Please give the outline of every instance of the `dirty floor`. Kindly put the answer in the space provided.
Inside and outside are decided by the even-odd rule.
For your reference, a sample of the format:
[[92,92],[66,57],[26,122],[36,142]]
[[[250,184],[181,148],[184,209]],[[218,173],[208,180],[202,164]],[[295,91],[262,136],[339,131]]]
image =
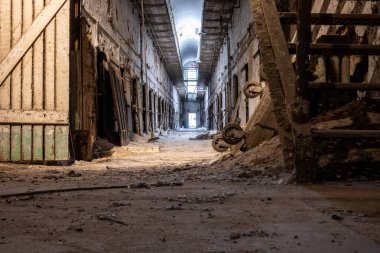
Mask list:
[[[190,141],[200,132],[173,132],[152,143],[133,143],[127,148],[116,148],[112,157],[99,159],[92,162],[80,162],[68,167],[49,167],[38,165],[22,165],[0,164],[0,252],[380,252],[380,182],[344,182],[310,186],[304,186],[285,184],[291,173],[281,170],[278,148],[275,140],[256,150],[256,158],[250,161],[252,169],[243,164],[243,159],[225,163],[218,161],[223,155],[212,151],[211,140]],[[34,192],[37,194],[15,195],[25,192]]]

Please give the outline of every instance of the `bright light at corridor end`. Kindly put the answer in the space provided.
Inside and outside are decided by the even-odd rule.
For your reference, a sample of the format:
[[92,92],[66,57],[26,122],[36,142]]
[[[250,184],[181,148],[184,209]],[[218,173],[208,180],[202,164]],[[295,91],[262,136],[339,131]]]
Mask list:
[[[202,24],[203,0],[169,0],[172,7],[174,20],[178,43],[179,43],[179,50],[184,72],[185,81],[188,81],[186,77],[190,75],[187,73],[190,69],[193,70],[198,68],[199,55],[201,30]],[[190,88],[188,82],[185,85],[192,90],[187,90],[188,96],[191,92],[191,100],[193,100],[196,96],[198,73],[196,70],[197,77],[192,77]],[[194,81],[196,81],[196,84],[194,88]]]

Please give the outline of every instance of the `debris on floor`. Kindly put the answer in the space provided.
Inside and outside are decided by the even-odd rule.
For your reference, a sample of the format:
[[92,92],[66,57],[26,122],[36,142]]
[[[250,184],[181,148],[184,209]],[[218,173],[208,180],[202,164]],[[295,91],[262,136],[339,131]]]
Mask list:
[[113,223],[122,224],[120,225],[128,226],[128,224],[126,224],[126,223],[122,221],[117,218],[116,214],[110,213],[101,213],[96,215],[96,218],[101,221],[108,221],[112,223]]
[[283,179],[282,182],[287,178],[288,178],[291,172],[286,169],[283,159],[280,141],[277,136],[268,141],[265,141],[258,146],[245,152],[230,153],[223,157],[211,165],[216,170],[222,170],[229,171],[235,179],[244,180],[254,178],[260,180],[264,178],[268,178],[272,181],[278,182],[278,180]]
[[189,138],[189,140],[208,140],[213,139],[216,134],[210,134],[210,132],[206,132],[208,133],[204,133],[200,134],[193,138]]
[[[380,142],[376,139],[357,139],[359,138],[351,139],[347,138],[343,139],[333,138],[335,139],[315,139],[315,153],[317,156],[320,175],[324,180],[344,178],[358,178],[363,177],[380,178],[380,172],[378,169],[380,165]],[[362,99],[347,104],[344,106],[326,113],[317,117],[312,120],[312,129],[317,130],[352,130],[356,129],[365,130],[380,130],[380,100],[366,99]]]
[[106,140],[99,137],[97,137],[93,145],[92,154],[94,159],[97,159],[111,156],[113,154],[113,150],[112,150],[115,146],[115,145]]

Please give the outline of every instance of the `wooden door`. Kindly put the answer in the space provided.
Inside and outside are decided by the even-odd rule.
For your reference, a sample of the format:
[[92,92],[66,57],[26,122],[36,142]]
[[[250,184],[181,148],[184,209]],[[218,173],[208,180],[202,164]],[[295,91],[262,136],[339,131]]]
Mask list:
[[69,46],[70,0],[10,0],[0,2],[0,153],[0,161],[29,162],[64,161],[69,160]]

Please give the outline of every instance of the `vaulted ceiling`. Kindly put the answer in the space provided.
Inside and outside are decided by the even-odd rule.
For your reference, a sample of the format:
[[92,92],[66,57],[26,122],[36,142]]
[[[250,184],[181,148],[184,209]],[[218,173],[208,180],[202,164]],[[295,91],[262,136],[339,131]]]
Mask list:
[[204,3],[202,19],[202,31],[200,55],[199,74],[199,81],[201,85],[203,84],[207,85],[212,73],[216,66],[218,59],[219,54],[224,40],[228,33],[228,27],[233,9],[237,1],[235,0],[205,0]]
[[[149,32],[170,76],[181,96],[185,97],[187,92],[183,72],[184,69],[190,66],[197,68],[199,73],[198,80],[198,85],[202,88],[207,85],[217,62],[219,53],[225,37],[227,35],[231,14],[235,5],[238,0],[144,0],[144,8],[146,24]],[[198,89],[198,97],[201,98],[205,94],[203,89]]]
[[[179,55],[179,50],[177,44],[177,39],[173,25],[172,16],[170,5],[167,4],[165,0],[144,0],[145,23],[149,33],[153,40],[159,54],[171,79],[177,88],[183,87],[183,75],[181,59]],[[182,96],[186,95],[182,91]]]

